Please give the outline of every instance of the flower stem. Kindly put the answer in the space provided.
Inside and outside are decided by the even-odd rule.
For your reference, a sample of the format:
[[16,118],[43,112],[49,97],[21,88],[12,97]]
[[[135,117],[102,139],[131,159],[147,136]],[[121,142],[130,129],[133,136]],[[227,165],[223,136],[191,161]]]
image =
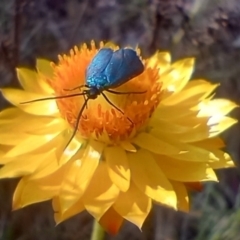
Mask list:
[[100,225],[96,220],[94,220],[93,227],[92,231],[91,240],[103,240],[104,238],[105,233],[103,229]]

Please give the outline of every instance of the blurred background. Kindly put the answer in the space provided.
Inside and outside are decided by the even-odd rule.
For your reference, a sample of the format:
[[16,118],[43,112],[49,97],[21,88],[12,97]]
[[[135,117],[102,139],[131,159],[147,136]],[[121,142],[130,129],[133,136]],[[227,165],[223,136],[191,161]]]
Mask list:
[[[16,66],[34,67],[36,56],[56,60],[58,54],[68,52],[71,47],[93,39],[98,40],[113,41],[121,46],[130,45],[134,46],[138,43],[142,50],[142,54],[147,57],[154,53],[157,49],[170,51],[174,60],[190,56],[196,58],[196,67],[192,78],[204,78],[221,84],[217,91],[216,97],[226,97],[240,104],[240,0],[84,0],[0,0],[0,87],[18,86],[15,70]],[[240,240],[240,173],[239,169],[240,157],[240,125],[238,124],[225,133],[223,137],[227,143],[227,150],[231,155],[239,168],[217,171],[221,183],[206,183],[203,192],[191,193],[192,208],[189,214],[178,212],[156,205],[143,227],[142,232],[130,223],[126,223],[118,235],[114,237],[106,235],[107,240],[135,239],[140,240]],[[30,206],[15,212],[11,212],[11,199],[18,180],[0,180],[0,240],[90,240],[92,225],[92,217],[86,212],[72,218],[56,227],[53,220],[53,214],[50,202]],[[0,110],[10,106],[0,95]],[[240,119],[240,109],[231,112],[231,116]]]

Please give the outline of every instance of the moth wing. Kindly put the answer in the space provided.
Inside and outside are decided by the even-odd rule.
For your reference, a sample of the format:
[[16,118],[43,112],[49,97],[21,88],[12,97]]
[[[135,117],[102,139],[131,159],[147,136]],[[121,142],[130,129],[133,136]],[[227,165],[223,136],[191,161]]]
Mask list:
[[[113,54],[113,50],[109,48],[102,48],[95,56],[87,68],[86,73],[87,84],[92,85],[92,80],[94,84],[94,81],[102,78],[102,79],[106,78],[105,74],[105,70],[109,63],[111,59]],[[89,81],[91,82],[88,82]]]
[[112,57],[105,70],[105,75],[106,75],[111,86],[109,87],[114,88],[121,85],[131,79],[137,76],[143,72],[144,68],[143,64],[139,58],[134,50],[130,49],[120,49],[112,53]]

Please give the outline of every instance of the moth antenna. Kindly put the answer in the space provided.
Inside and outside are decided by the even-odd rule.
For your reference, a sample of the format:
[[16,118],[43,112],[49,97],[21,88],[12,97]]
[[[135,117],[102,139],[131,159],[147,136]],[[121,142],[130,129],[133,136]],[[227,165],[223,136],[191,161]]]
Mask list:
[[87,93],[76,93],[74,94],[63,96],[50,97],[38,99],[33,100],[24,102],[19,103],[22,104],[23,104],[36,102],[48,100],[53,100],[58,99],[69,98],[79,96],[85,95]]

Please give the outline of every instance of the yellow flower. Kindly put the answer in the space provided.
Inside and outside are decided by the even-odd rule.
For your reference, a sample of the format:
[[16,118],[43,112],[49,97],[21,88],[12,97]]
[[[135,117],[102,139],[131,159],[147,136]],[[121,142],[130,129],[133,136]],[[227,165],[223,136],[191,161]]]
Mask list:
[[[194,67],[194,59],[188,58],[172,63],[168,52],[158,52],[150,58],[143,60],[145,68],[144,72],[116,89],[120,91],[147,91],[141,94],[118,95],[106,93],[107,97],[124,112],[124,115],[114,108],[101,96],[94,100],[90,100],[80,120],[77,133],[66,149],[66,145],[72,134],[79,111],[85,101],[83,96],[21,104],[27,101],[54,96],[60,96],[79,92],[79,88],[70,93],[65,89],[70,89],[85,83],[85,70],[98,50],[92,41],[90,49],[85,44],[70,51],[70,55],[59,56],[59,63],[53,64],[46,60],[37,60],[37,71],[21,68],[17,69],[18,76],[23,89],[1,89],[3,96],[15,106],[0,112],[0,164],[4,165],[0,170],[0,178],[22,177],[16,189],[13,199],[13,208],[18,209],[30,204],[52,199],[56,222],[58,223],[86,209],[107,230],[113,233],[117,232],[124,218],[141,228],[153,204],[163,204],[179,210],[188,211],[189,206],[187,188],[198,188],[201,181],[218,181],[213,169],[235,166],[231,157],[221,149],[225,145],[218,135],[237,121],[225,115],[238,106],[226,99],[213,99],[213,92],[217,86],[201,79],[189,81]],[[100,43],[100,48],[104,47],[104,43]]]

